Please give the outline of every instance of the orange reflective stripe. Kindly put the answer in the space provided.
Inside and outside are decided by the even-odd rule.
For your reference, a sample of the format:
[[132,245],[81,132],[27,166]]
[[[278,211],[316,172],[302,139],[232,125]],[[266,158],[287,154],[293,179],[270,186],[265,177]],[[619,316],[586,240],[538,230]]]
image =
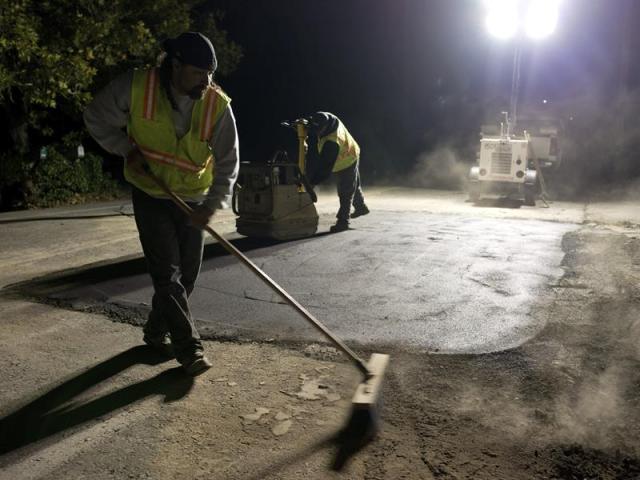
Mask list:
[[143,118],[149,120],[153,119],[155,113],[156,95],[157,73],[156,69],[150,69],[147,73],[147,77],[145,87],[144,99],[143,112]]
[[206,131],[208,122],[210,106],[212,102],[211,95],[211,91],[208,89],[206,94],[205,103],[203,110],[202,115],[200,126],[200,139],[201,141],[205,140]]
[[171,165],[184,170],[195,172],[200,172],[207,168],[213,157],[209,157],[203,166],[198,166],[187,160],[184,160],[168,154],[160,152],[144,147],[138,146],[138,147],[147,158],[161,163]]
[[200,141],[208,141],[211,136],[214,124],[213,121],[214,119],[215,109],[218,97],[217,93],[212,89],[208,89],[203,116],[203,122],[202,120],[201,125]]

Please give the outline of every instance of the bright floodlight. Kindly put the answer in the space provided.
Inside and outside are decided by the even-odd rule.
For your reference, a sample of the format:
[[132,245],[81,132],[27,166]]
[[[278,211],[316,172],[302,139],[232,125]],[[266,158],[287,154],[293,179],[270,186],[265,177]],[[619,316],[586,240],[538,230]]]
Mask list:
[[542,39],[552,34],[555,30],[558,20],[558,14],[559,0],[531,0],[528,6],[525,24],[525,29],[527,36],[533,39]]
[[518,29],[518,13],[517,2],[513,0],[486,0],[487,13],[486,24],[489,33],[494,36],[501,39],[508,39],[513,37],[516,33]]

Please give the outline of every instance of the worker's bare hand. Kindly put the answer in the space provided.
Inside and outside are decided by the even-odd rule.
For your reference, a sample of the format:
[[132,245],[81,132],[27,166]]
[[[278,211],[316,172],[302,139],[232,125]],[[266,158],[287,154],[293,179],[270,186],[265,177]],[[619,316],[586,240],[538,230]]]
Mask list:
[[216,211],[204,205],[199,205],[193,209],[193,211],[190,216],[191,224],[199,228],[204,229],[209,223]]
[[144,155],[139,148],[135,148],[127,155],[126,160],[129,169],[140,175],[146,175],[146,170],[147,166],[146,161]]

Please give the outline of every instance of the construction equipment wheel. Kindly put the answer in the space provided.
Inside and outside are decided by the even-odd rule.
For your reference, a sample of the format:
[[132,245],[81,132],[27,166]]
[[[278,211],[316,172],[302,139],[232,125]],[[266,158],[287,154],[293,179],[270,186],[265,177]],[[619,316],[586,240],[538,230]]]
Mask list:
[[474,182],[469,184],[469,200],[474,203],[478,202],[480,199],[480,186],[478,182]]
[[536,193],[535,189],[535,185],[525,185],[524,188],[524,205],[527,206],[535,206]]

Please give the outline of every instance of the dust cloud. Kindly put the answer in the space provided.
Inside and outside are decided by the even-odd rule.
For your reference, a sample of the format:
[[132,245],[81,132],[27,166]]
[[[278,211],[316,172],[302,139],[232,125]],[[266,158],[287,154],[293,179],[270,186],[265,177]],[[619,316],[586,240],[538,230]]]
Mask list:
[[453,149],[447,146],[441,146],[432,151],[421,153],[418,157],[415,165],[405,181],[407,186],[421,188],[431,188],[453,190],[458,190],[465,187],[471,163],[462,161],[459,154]]
[[589,198],[595,196],[609,196],[617,198],[640,198],[640,126],[636,120],[640,115],[640,89],[619,94],[615,97],[593,94],[566,101],[557,107],[561,112],[557,116],[563,118],[563,126],[560,142],[562,154],[562,162],[558,170],[550,175],[550,182],[556,195],[562,198]]
[[[529,111],[524,105],[522,110],[533,118],[545,118],[558,127],[558,144],[561,160],[557,166],[544,170],[544,178],[552,198],[559,200],[588,200],[593,198],[640,199],[640,121],[640,89],[614,95],[600,93],[594,90],[578,97],[566,99],[548,107],[543,113],[535,113],[534,108]],[[424,151],[416,156],[406,175],[401,178],[393,178],[393,182],[411,187],[456,190],[465,190],[470,167],[476,163],[475,155],[479,147],[479,135],[476,142],[470,138],[474,136],[452,134],[443,138],[439,146]],[[478,135],[482,126],[478,125]]]
[[470,414],[477,415],[485,426],[495,430],[504,432],[515,438],[524,438],[530,433],[533,426],[533,418],[528,408],[522,401],[517,388],[510,388],[503,385],[498,396],[487,397],[486,389],[471,385],[459,396],[459,403],[456,410],[459,414]]
[[615,443],[615,432],[624,431],[627,416],[624,397],[627,386],[622,368],[612,366],[599,375],[589,376],[577,384],[567,378],[551,401],[545,407],[539,403],[539,399],[531,400],[519,384],[503,384],[498,395],[493,392],[488,396],[486,390],[478,386],[470,385],[458,396],[457,413],[478,415],[484,425],[524,441],[533,434],[536,438],[545,438],[549,444],[581,444],[597,449],[606,449]]
[[561,442],[570,443],[574,442],[588,445],[593,448],[605,449],[611,446],[611,437],[616,430],[623,429],[628,415],[624,410],[625,403],[623,397],[625,386],[623,379],[623,371],[617,367],[611,367],[601,374],[586,380],[573,391],[558,398],[555,408],[555,422],[557,426],[556,435]]

